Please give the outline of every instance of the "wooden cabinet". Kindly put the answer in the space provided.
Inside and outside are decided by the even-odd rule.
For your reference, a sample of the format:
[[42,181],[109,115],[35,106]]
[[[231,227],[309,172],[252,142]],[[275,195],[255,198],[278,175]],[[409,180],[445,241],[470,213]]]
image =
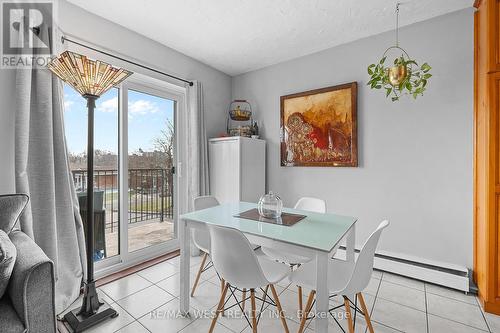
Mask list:
[[490,71],[500,71],[500,17],[500,0],[496,0],[494,1],[490,1],[491,10],[489,12],[490,17],[488,19],[490,27],[491,33],[489,39],[492,44],[490,51]]
[[211,194],[214,196],[222,203],[245,201],[257,203],[259,199],[265,192],[265,170],[266,166],[265,149],[265,140],[255,139],[243,137],[228,137],[226,138],[209,139],[209,162],[210,184]]
[[486,312],[500,314],[500,195],[500,111],[500,32],[499,28],[500,16],[500,0],[480,0],[475,3],[476,8],[474,25],[475,31],[475,76],[474,89],[475,93],[474,110],[474,124],[475,128],[474,143],[474,278],[479,290],[479,299]]
[[478,24],[477,26],[479,33],[479,39],[478,44],[480,51],[479,57],[484,58],[486,68],[484,69],[489,73],[497,71],[500,71],[500,0],[476,0],[475,5],[477,9],[476,19]]

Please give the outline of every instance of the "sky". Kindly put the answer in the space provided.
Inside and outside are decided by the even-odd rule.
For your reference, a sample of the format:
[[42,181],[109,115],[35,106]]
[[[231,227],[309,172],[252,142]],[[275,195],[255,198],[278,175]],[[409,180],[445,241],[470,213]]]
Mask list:
[[[168,118],[173,122],[174,108],[174,101],[134,91],[129,89],[128,123],[129,143],[129,153],[135,152],[140,148],[145,151],[154,151],[154,139],[161,135],[161,130],[165,128]],[[95,115],[94,148],[118,153],[118,88],[112,88],[98,99],[96,103]],[[77,154],[86,151],[87,143],[87,113],[86,100],[65,83],[64,87],[65,115],[65,129],[68,148],[71,153]]]

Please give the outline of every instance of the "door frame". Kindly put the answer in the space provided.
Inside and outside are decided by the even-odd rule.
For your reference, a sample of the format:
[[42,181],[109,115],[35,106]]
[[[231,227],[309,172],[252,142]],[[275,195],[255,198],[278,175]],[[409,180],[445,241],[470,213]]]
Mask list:
[[[185,200],[179,200],[186,194],[185,187],[186,178],[182,177],[185,157],[185,143],[187,136],[186,128],[187,88],[137,73],[135,73],[119,86],[119,165],[118,169],[119,185],[119,254],[102,260],[95,263],[96,278],[101,278],[143,262],[179,249],[178,220],[179,213],[185,211]],[[157,244],[132,252],[128,252],[128,147],[128,89],[174,101],[174,129],[175,133],[174,144],[174,164],[176,171],[173,178],[174,194],[174,209],[173,213],[175,238],[165,243]]]

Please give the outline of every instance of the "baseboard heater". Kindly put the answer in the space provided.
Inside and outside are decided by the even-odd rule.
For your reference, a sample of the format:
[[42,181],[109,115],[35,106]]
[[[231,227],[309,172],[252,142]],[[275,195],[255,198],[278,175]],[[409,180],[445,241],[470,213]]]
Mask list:
[[[395,256],[379,253],[375,255],[374,264],[374,268],[378,270],[395,274],[426,282],[454,289],[469,293],[477,293],[477,288],[472,280],[472,272],[466,268],[462,268],[456,267],[452,268],[400,258]],[[345,258],[345,246],[341,246],[337,252],[335,257]],[[356,256],[360,251],[356,249]]]

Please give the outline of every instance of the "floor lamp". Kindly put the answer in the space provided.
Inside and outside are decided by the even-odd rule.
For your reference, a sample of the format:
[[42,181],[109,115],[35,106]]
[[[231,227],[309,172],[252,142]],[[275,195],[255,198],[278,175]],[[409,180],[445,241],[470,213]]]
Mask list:
[[72,310],[65,315],[64,319],[75,332],[81,332],[104,320],[118,316],[117,312],[104,302],[99,302],[94,279],[94,264],[93,260],[94,244],[94,166],[93,160],[94,154],[94,116],[95,102],[101,95],[127,78],[133,73],[120,68],[115,67],[103,62],[89,59],[85,56],[68,51],[65,51],[48,64],[48,69],[62,80],[70,85],[76,90],[87,100],[88,116],[87,170],[87,212],[86,216],[87,230],[86,236],[87,264],[87,280],[85,284],[83,302],[81,308]]

